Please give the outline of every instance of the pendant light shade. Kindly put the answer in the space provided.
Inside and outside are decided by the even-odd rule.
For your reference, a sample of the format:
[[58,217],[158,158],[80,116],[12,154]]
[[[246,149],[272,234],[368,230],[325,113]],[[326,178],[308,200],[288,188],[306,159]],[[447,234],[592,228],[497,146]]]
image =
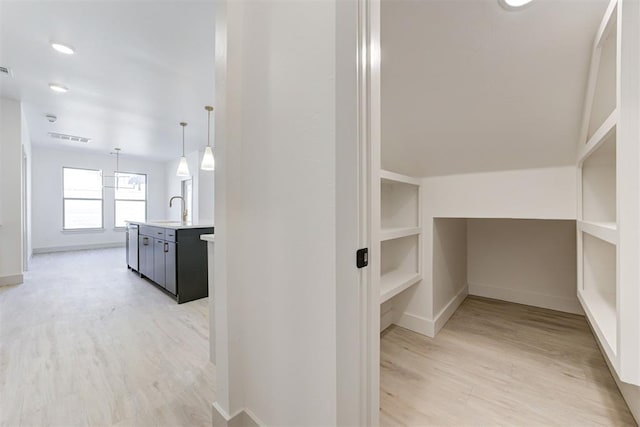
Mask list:
[[213,111],[213,106],[206,106],[204,107],[207,112],[208,116],[208,126],[207,143],[201,164],[201,169],[207,171],[215,171],[215,161],[212,149],[210,145],[210,123],[211,111]]
[[184,134],[185,128],[188,124],[185,122],[181,122],[179,126],[182,126],[182,156],[179,163],[176,175],[179,177],[189,177],[190,175],[187,160],[185,156],[184,148],[185,144],[184,139]]
[[190,175],[187,161],[186,157],[181,157],[179,165],[178,164],[177,175],[179,177],[189,177]]
[[214,171],[215,169],[215,160],[213,154],[213,152],[210,146],[206,146],[201,165],[201,169],[207,171]]

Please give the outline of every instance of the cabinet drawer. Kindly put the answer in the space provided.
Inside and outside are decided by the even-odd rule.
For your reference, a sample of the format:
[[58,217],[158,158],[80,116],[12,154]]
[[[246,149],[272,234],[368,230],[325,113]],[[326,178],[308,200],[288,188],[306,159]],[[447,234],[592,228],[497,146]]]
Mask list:
[[165,237],[165,230],[164,228],[148,226],[141,226],[140,229],[140,234],[160,239],[164,239]]
[[176,240],[177,230],[171,229],[165,229],[165,240],[171,242],[176,242]]

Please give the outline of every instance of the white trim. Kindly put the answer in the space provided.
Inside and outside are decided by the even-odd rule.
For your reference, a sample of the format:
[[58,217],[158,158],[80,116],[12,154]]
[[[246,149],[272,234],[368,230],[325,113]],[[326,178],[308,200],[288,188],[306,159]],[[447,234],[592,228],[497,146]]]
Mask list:
[[215,401],[212,405],[212,427],[258,427],[266,425],[260,422],[250,410],[246,409],[239,410],[232,416],[226,413],[222,407]]
[[396,173],[394,172],[384,170],[380,170],[380,176],[381,180],[383,180],[400,183],[417,186],[420,186],[421,182],[421,179]]
[[[599,343],[601,348],[604,348],[604,353],[605,359],[608,359],[617,370],[618,362],[618,358],[616,353],[617,347],[617,330],[610,331],[608,337],[606,331],[602,329],[602,328],[597,315],[593,312],[593,308],[588,301],[590,300],[584,296],[584,291],[578,289],[578,298],[584,310],[586,318]],[[615,339],[616,341],[611,344],[610,339]],[[602,313],[602,305],[600,305],[600,313]]]
[[604,15],[603,19],[600,24],[595,40],[595,46],[600,47],[605,40],[607,40],[612,30],[617,22],[617,0],[611,0]]
[[434,336],[438,334],[441,329],[442,329],[449,319],[455,312],[469,294],[469,287],[466,283],[460,290],[445,306],[435,317],[434,322]]
[[421,229],[418,227],[400,227],[396,228],[386,228],[381,229],[380,234],[380,241],[384,241],[407,237],[421,234]]
[[6,286],[22,284],[24,280],[22,273],[17,275],[5,276],[1,276],[0,279],[0,286]]
[[561,297],[520,290],[502,288],[472,283],[469,283],[468,288],[469,295],[479,296],[543,308],[581,315],[585,315],[579,302],[576,298]]
[[599,239],[603,240],[611,244],[616,245],[618,238],[617,226],[615,222],[598,222],[582,221],[578,221],[578,226],[579,230]]
[[380,281],[380,302],[381,304],[389,300],[412,286],[422,280],[422,276],[418,273],[408,273],[396,270],[388,273],[381,276]]
[[598,129],[594,133],[593,135],[586,144],[580,151],[578,164],[580,165],[599,148],[608,140],[612,133],[616,131],[618,115],[617,114],[617,110],[614,110]]
[[114,243],[105,243],[93,244],[75,245],[54,247],[38,248],[33,248],[33,254],[41,254],[72,251],[92,250],[97,249],[118,248],[125,247],[126,242],[116,242]]
[[423,335],[434,338],[435,334],[435,329],[434,322],[431,320],[423,317],[408,313],[403,313],[395,323],[395,324],[404,328]]
[[[621,381],[616,371],[606,356],[604,359],[611,374],[630,411],[635,419],[636,423],[640,425],[640,387],[632,384],[626,383]],[[595,340],[600,350],[600,351],[604,353],[604,349],[598,340]]]
[[394,313],[393,309],[390,305],[383,313],[381,310],[380,321],[380,332],[382,332],[389,327],[394,323],[393,321]]

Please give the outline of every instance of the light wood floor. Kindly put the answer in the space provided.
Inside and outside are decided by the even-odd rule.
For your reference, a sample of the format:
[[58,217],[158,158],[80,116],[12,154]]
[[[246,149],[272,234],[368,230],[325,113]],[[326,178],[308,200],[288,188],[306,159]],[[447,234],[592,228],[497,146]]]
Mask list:
[[178,305],[166,295],[127,269],[123,248],[35,256],[23,285],[0,288],[0,426],[152,426],[211,426],[211,404],[214,400],[214,366],[208,362],[208,299]]
[[500,301],[468,297],[434,340],[393,325],[384,332],[381,341],[381,426],[594,426],[598,425],[629,426],[636,425],[598,349],[584,317]]

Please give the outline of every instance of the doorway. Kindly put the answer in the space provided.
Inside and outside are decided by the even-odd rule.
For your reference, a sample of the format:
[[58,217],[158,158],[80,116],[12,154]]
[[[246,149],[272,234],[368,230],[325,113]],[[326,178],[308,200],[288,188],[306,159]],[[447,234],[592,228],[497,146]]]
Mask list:
[[181,184],[181,192],[187,211],[187,217],[186,219],[188,223],[193,223],[193,178],[188,178],[190,179],[183,180]]

